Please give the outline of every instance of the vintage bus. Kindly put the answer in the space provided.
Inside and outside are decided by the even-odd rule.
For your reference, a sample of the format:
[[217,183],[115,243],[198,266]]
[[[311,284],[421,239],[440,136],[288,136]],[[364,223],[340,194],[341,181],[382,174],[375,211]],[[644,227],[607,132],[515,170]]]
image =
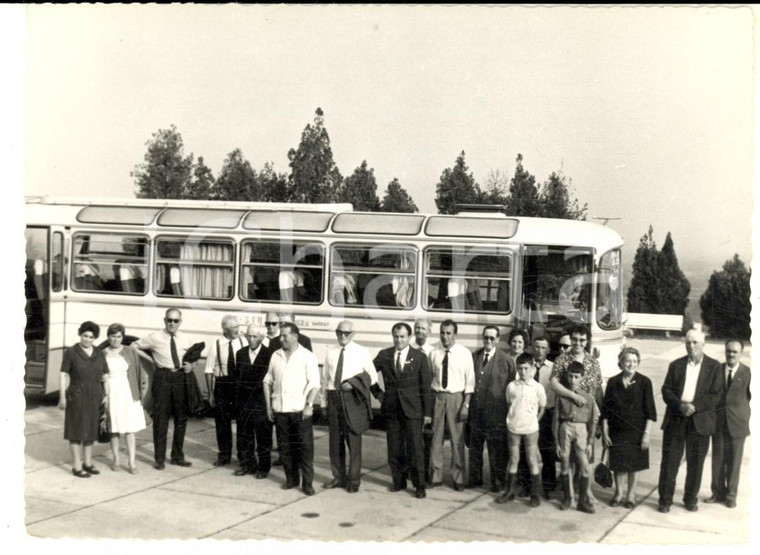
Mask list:
[[396,214],[355,212],[346,204],[285,204],[131,199],[75,199],[32,197],[26,199],[26,388],[46,394],[56,392],[63,348],[76,343],[79,323],[92,319],[104,329],[113,322],[125,324],[128,336],[141,337],[161,327],[165,309],[178,306],[183,312],[182,331],[207,345],[220,335],[222,316],[233,313],[244,323],[263,324],[267,311],[292,314],[302,331],[311,338],[318,360],[324,360],[326,346],[335,342],[334,329],[342,318],[355,322],[355,340],[374,353],[391,344],[390,328],[396,322],[427,318],[433,323],[429,341],[437,343],[438,323],[450,317],[459,323],[458,341],[472,350],[481,346],[480,333],[484,324],[499,325],[503,348],[507,349],[507,333],[514,328],[526,329],[532,337],[546,335],[554,345],[569,322],[587,322],[592,331],[592,343],[606,377],[617,372],[616,357],[623,341],[622,312],[621,236],[609,228],[592,223],[562,220],[508,217],[502,213],[468,212],[455,215]]

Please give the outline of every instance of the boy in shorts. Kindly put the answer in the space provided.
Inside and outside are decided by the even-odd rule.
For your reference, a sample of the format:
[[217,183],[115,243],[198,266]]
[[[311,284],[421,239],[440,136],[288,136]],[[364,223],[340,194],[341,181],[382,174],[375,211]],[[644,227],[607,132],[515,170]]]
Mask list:
[[539,421],[543,415],[546,404],[546,394],[543,386],[534,379],[535,363],[532,354],[522,353],[516,358],[516,363],[519,379],[508,383],[506,394],[508,410],[507,419],[509,458],[506,491],[495,502],[504,503],[514,500],[515,496],[514,489],[520,456],[520,444],[523,443],[531,476],[531,494],[530,507],[539,507],[542,488],[540,473],[538,446]]
[[578,504],[578,510],[588,513],[594,513],[595,509],[588,497],[588,492],[590,469],[587,454],[592,449],[598,412],[596,403],[591,395],[580,388],[579,385],[585,371],[583,364],[574,360],[567,368],[567,386],[576,394],[583,396],[587,402],[584,407],[578,407],[568,398],[557,396],[552,429],[558,456],[561,461],[561,478],[564,494],[560,509],[565,510],[571,506],[572,499],[570,491],[570,476],[571,454],[574,453],[576,464],[580,465],[580,478]]

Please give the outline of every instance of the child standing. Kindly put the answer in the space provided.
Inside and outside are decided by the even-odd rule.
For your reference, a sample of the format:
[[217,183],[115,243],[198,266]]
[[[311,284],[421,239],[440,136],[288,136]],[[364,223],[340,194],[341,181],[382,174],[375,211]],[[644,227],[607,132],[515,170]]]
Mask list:
[[580,465],[580,482],[579,487],[578,510],[593,514],[595,510],[588,497],[588,490],[590,470],[587,454],[592,448],[598,414],[598,408],[592,396],[579,387],[580,383],[585,371],[583,364],[574,360],[567,368],[567,386],[576,394],[580,395],[587,401],[585,406],[579,408],[568,398],[557,396],[552,430],[557,450],[557,454],[561,461],[561,477],[564,493],[561,510],[566,510],[571,506],[570,481],[569,473],[571,461],[571,453],[575,454],[576,464]]
[[542,488],[542,483],[539,471],[538,439],[539,421],[543,415],[546,404],[546,394],[543,386],[534,379],[535,363],[531,354],[523,352],[515,358],[519,379],[509,383],[506,394],[508,409],[507,419],[509,459],[506,491],[495,502],[505,503],[515,499],[514,489],[520,454],[520,444],[523,443],[531,476],[531,494],[530,507],[539,507]]

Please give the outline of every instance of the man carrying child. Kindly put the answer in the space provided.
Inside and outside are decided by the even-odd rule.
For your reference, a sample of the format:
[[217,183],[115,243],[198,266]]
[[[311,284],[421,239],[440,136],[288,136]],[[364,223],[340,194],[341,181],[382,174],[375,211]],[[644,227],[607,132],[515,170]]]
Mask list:
[[504,503],[514,500],[515,496],[514,489],[520,454],[520,444],[523,443],[531,476],[531,494],[530,507],[538,507],[541,502],[542,483],[539,471],[538,439],[539,421],[543,415],[546,404],[546,394],[543,386],[534,379],[535,363],[532,355],[524,352],[517,356],[516,363],[519,379],[508,384],[506,394],[508,407],[507,422],[509,459],[506,491],[495,502]]
[[561,480],[564,492],[561,507],[562,511],[570,508],[572,500],[570,488],[570,474],[571,454],[575,453],[575,461],[580,467],[580,478],[578,504],[578,510],[588,513],[594,513],[595,509],[588,496],[590,467],[587,455],[592,449],[598,412],[598,408],[591,395],[579,387],[585,372],[584,364],[574,360],[568,365],[565,384],[574,394],[583,396],[587,401],[583,406],[579,406],[566,397],[556,396],[553,426],[553,435],[557,449],[557,454],[561,461]]

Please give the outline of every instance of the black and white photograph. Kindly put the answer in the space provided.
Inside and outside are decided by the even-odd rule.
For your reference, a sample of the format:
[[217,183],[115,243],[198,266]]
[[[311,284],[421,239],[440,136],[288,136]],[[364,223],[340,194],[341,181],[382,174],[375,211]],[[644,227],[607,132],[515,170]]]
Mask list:
[[309,550],[397,549],[585,548],[722,546],[747,550],[753,541],[752,383],[753,247],[756,118],[757,8],[753,6],[450,5],[35,4],[0,7],[5,131],[0,138],[8,183],[3,229],[9,251],[3,284],[10,377],[4,389],[3,535],[28,549],[107,548],[94,540],[146,540],[146,548]]

